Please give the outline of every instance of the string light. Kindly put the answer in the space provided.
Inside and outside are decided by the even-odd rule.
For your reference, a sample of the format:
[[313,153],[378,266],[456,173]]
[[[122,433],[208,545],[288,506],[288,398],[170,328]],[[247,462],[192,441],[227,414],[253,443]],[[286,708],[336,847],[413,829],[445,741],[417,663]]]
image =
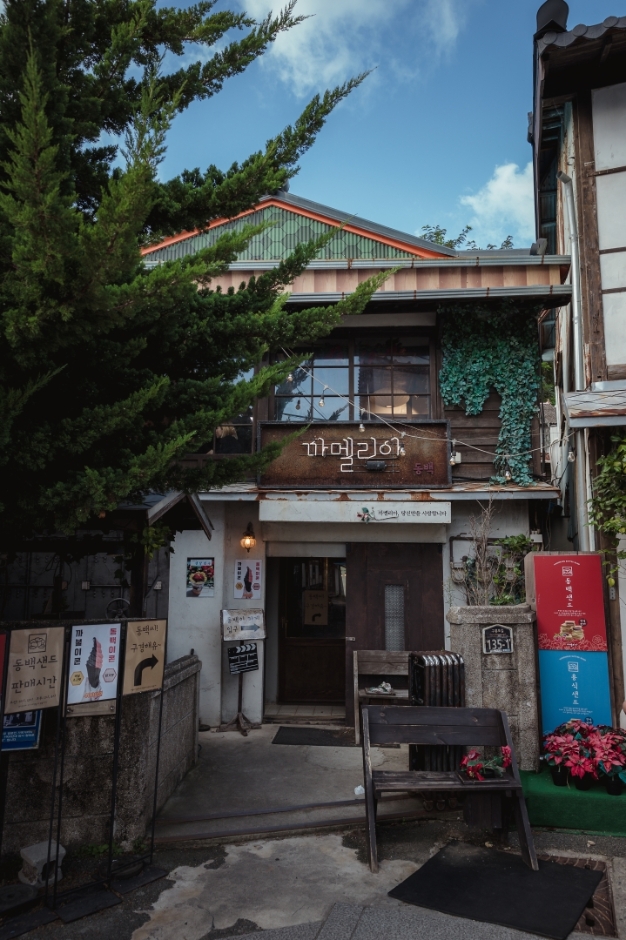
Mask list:
[[359,432],[361,433],[365,433],[365,427],[363,423],[361,422],[359,426]]
[[293,373],[290,372],[287,377],[287,382],[292,383],[293,383],[294,380]]
[[[429,437],[422,434],[411,434],[404,431],[400,431],[382,415],[374,416],[396,434],[416,440],[432,441],[434,437]],[[505,471],[504,475],[507,481],[512,480],[512,472],[507,458],[515,458],[528,457],[535,452],[542,451],[541,446],[520,453],[505,455]],[[462,440],[453,441],[446,437],[446,442],[459,444],[472,450],[486,455],[490,457],[502,459],[502,455],[484,449]],[[356,407],[355,402],[326,384],[323,391],[329,390],[348,404]],[[314,380],[321,383],[319,379],[303,366],[299,366],[303,373]],[[325,401],[322,393],[320,400],[320,407],[324,407]],[[367,413],[366,409],[360,408],[360,413],[363,418]],[[568,460],[572,463],[575,459],[575,453],[573,457],[568,454]],[[283,347],[283,353],[287,356],[296,354],[289,353]],[[457,452],[455,463],[460,463],[460,456]],[[570,431],[568,438],[573,436],[574,432]],[[358,430],[364,430],[362,423]],[[299,411],[299,401],[295,408]],[[483,486],[477,482],[477,486]]]
[[567,458],[569,463],[574,463],[576,459],[576,455],[574,450],[570,449],[568,453],[568,458]]
[[512,474],[510,466],[507,459],[505,457],[504,472],[505,481],[510,482],[512,479]]
[[295,410],[300,410],[301,408],[301,403],[300,399],[298,399],[295,408]]
[[404,446],[403,443],[400,447],[399,451],[399,455],[401,456],[405,456],[406,455],[406,451]]

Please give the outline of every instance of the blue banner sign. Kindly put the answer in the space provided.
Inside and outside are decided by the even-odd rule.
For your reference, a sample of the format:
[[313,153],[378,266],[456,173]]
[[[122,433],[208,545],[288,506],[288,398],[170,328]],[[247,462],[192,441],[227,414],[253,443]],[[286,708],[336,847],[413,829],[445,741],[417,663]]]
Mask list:
[[42,710],[34,710],[4,716],[4,724],[2,734],[2,751],[12,751],[38,748],[41,725]]
[[608,654],[604,652],[582,652],[539,649],[539,660],[541,695],[542,733],[550,733],[558,726],[572,719],[578,719],[595,724],[612,724],[608,669]]

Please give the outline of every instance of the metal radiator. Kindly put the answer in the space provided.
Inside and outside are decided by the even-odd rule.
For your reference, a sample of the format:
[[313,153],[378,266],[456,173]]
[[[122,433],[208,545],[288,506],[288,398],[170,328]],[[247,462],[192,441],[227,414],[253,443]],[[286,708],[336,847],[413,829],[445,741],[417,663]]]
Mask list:
[[[409,704],[413,706],[452,707],[465,707],[465,675],[464,662],[461,656],[452,652],[438,651],[436,652],[412,652],[409,656]],[[458,769],[464,750],[462,746],[432,745],[409,745],[409,769],[429,771],[453,771]]]

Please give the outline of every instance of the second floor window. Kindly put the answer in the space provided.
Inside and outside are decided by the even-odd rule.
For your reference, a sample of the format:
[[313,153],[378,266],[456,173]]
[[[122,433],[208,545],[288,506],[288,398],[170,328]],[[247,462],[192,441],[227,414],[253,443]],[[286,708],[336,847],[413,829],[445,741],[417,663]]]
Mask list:
[[316,352],[311,359],[305,361],[285,381],[275,388],[274,420],[294,422],[316,420],[329,421],[372,420],[413,420],[430,417],[430,354],[428,342],[423,339],[370,337],[343,344],[328,345]]

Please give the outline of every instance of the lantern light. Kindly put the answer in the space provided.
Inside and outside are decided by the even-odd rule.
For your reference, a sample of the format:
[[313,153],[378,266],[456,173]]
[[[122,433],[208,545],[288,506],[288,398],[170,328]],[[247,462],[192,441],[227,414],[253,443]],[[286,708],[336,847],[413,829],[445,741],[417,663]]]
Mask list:
[[251,548],[253,548],[256,544],[256,540],[252,524],[253,523],[249,522],[247,527],[240,542],[241,546],[249,553]]

